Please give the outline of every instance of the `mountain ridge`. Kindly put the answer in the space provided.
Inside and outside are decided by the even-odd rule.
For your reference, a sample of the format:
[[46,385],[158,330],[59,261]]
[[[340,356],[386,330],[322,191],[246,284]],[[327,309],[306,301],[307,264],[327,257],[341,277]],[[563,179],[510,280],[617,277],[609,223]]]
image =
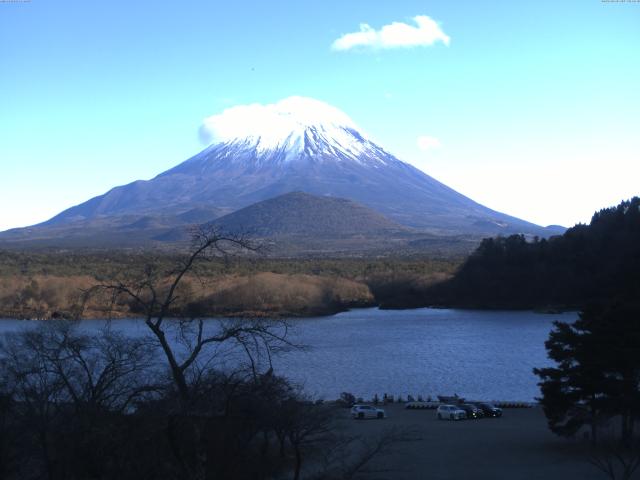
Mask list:
[[[372,141],[342,112],[319,101],[296,97],[280,101],[259,123],[241,116],[229,125],[216,118],[209,121],[209,126],[224,134],[198,154],[149,180],[140,180],[118,187],[64,211],[39,225],[0,234],[0,238],[58,237],[66,234],[78,237],[78,229],[90,244],[89,231],[135,225],[140,220],[140,238],[154,238],[143,234],[145,224],[154,228],[177,226],[189,223],[203,223],[271,198],[298,191],[321,197],[345,198],[371,209],[403,226],[436,236],[466,235],[479,237],[519,233],[544,237],[563,232],[562,228],[546,228],[488,208],[470,199],[394,156]],[[204,210],[204,215],[188,214]]]

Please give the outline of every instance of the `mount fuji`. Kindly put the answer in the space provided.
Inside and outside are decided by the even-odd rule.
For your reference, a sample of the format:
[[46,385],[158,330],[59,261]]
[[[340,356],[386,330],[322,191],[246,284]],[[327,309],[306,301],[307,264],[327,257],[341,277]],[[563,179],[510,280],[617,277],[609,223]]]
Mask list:
[[348,199],[386,217],[392,222],[417,233],[434,236],[466,235],[474,237],[517,233],[544,236],[563,232],[561,228],[545,228],[485,207],[448,187],[414,167],[398,159],[375,143],[343,112],[323,102],[303,97],[291,97],[274,104],[234,107],[204,121],[201,135],[212,143],[198,154],[150,180],[140,180],[118,187],[62,212],[44,223],[23,229],[16,229],[0,234],[0,240],[25,242],[31,240],[52,244],[57,239],[72,239],[71,244],[91,246],[98,236],[140,244],[163,238],[162,233],[184,225],[209,222],[259,202],[293,192],[303,192],[313,196]]

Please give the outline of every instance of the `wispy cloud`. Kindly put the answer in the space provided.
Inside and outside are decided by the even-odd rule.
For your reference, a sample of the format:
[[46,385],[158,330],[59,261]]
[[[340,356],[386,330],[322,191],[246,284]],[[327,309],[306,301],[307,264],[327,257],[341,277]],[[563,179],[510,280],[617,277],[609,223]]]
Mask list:
[[413,18],[415,26],[400,22],[395,22],[383,26],[380,30],[376,30],[366,23],[360,24],[360,31],[345,34],[333,42],[332,49],[340,51],[344,51],[356,48],[386,49],[399,48],[407,48],[421,46],[431,46],[438,42],[449,45],[450,37],[444,33],[439,24],[428,16],[420,15]]
[[416,142],[419,149],[423,151],[428,151],[437,148],[441,147],[442,145],[439,139],[431,136],[424,135],[418,137]]

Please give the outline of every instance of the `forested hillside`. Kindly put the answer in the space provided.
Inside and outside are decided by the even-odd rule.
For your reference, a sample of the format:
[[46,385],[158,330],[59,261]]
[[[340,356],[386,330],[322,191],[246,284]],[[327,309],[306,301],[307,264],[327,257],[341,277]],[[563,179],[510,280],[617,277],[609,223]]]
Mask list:
[[504,308],[574,308],[599,299],[632,298],[640,296],[640,198],[636,197],[617,206],[596,212],[589,225],[580,224],[566,231],[564,235],[550,238],[528,241],[521,235],[485,239],[478,248],[461,267],[457,274],[449,280],[426,290],[423,300],[427,304],[440,304],[471,307]]

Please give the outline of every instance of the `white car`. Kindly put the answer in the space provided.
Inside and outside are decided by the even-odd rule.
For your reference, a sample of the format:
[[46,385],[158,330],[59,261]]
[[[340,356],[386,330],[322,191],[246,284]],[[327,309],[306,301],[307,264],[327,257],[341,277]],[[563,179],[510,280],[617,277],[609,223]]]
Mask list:
[[355,404],[351,409],[351,414],[352,418],[357,419],[376,418],[380,419],[385,418],[386,415],[384,410],[369,405]]
[[455,420],[459,420],[466,419],[466,412],[458,407],[453,405],[440,405],[437,409],[437,418],[440,420],[444,419]]

